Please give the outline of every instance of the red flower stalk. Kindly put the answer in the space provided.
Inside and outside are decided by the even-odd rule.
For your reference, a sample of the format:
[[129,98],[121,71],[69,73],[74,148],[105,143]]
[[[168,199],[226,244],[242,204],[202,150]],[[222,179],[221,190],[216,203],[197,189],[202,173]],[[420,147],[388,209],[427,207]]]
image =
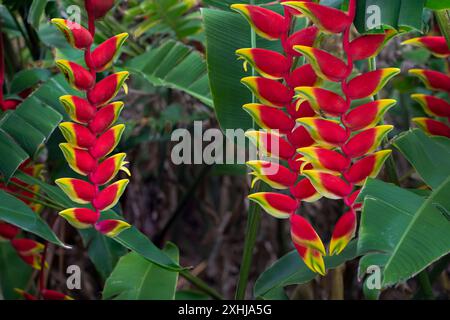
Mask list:
[[66,220],[77,229],[94,228],[109,237],[115,237],[131,226],[124,221],[118,220],[102,220],[101,213],[114,207],[124,192],[129,180],[122,180],[109,184],[121,170],[131,174],[126,167],[125,153],[110,156],[118,144],[124,131],[124,125],[114,125],[118,118],[124,106],[123,102],[111,102],[116,96],[122,87],[126,88],[125,82],[129,75],[127,71],[112,74],[97,83],[97,73],[102,72],[110,68],[118,55],[121,47],[127,38],[129,34],[120,34],[109,39],[92,51],[91,47],[95,36],[95,20],[102,18],[114,5],[114,0],[85,0],[85,5],[89,20],[88,29],[61,19],[51,20],[63,33],[68,41],[75,49],[84,50],[85,56],[85,67],[70,61],[61,60],[56,62],[68,81],[75,89],[84,92],[83,96],[63,96],[59,99],[73,122],[60,123],[60,129],[67,142],[60,145],[62,151],[70,167],[77,173],[86,177],[86,180],[71,178],[57,179],[56,183],[73,202],[89,207],[70,208],[59,213]]
[[[429,135],[446,137],[450,139],[450,126],[447,124],[450,119],[450,103],[446,100],[431,94],[412,94],[411,98],[419,103],[428,117],[418,117],[411,119],[417,126]],[[409,73],[419,78],[430,91],[447,92],[447,99],[450,92],[450,75],[431,70],[421,69],[410,69]],[[446,59],[450,56],[450,50],[447,45],[445,38],[442,36],[425,36],[407,40],[402,43],[422,47],[428,49],[435,57]]]
[[[384,114],[395,104],[395,100],[381,100],[367,103],[350,110],[352,100],[372,97],[384,87],[388,80],[399,73],[398,69],[390,68],[364,73],[350,80],[354,61],[367,59],[376,56],[395,33],[391,31],[378,35],[363,35],[350,42],[350,31],[355,14],[356,0],[350,0],[348,13],[308,1],[280,1],[284,8],[284,15],[252,5],[238,4],[230,6],[245,17],[258,35],[269,40],[280,41],[283,53],[256,48],[238,49],[235,54],[245,61],[245,71],[249,63],[260,76],[248,77],[241,80],[254,94],[261,103],[246,104],[244,108],[264,131],[251,131],[246,134],[256,146],[271,156],[287,161],[289,167],[265,161],[251,161],[247,164],[252,170],[251,174],[255,176],[253,184],[259,179],[275,189],[288,190],[291,196],[276,192],[266,192],[251,194],[248,198],[257,203],[267,212],[277,218],[290,218],[293,243],[306,265],[312,270],[323,275],[326,271],[323,259],[326,251],[321,239],[306,219],[296,214],[301,202],[314,202],[321,198],[342,199],[349,209],[338,221],[333,233],[328,252],[332,255],[341,253],[355,234],[357,222],[355,211],[360,208],[354,202],[358,193],[357,186],[362,185],[368,177],[376,177],[391,150],[376,151],[385,136],[393,126],[377,126]],[[321,49],[314,47],[321,32],[328,34],[342,34],[347,62]],[[312,21],[315,25],[291,34],[294,17],[304,15]],[[323,80],[341,83],[343,96],[320,87]],[[294,59],[302,54],[309,63],[299,67],[294,64]],[[279,133],[270,132],[277,129]],[[273,150],[274,142],[277,148]]]

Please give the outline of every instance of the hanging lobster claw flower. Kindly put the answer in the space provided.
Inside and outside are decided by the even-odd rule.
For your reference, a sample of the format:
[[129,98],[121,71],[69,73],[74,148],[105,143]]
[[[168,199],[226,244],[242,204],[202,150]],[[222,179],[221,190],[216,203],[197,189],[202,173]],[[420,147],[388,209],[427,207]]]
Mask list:
[[57,179],[55,182],[68,197],[73,201],[80,204],[87,204],[91,202],[95,198],[96,194],[95,187],[91,184],[85,181],[77,179],[69,178],[63,178],[61,179]]
[[103,190],[93,199],[92,204],[94,208],[100,211],[105,211],[110,209],[116,205],[124,192],[129,182],[127,179],[123,179],[116,182],[107,187]]
[[295,119],[309,117],[316,117],[317,115],[313,108],[312,109],[311,104],[307,101],[301,101],[297,100],[287,106],[286,110],[292,119]]
[[95,169],[97,165],[96,160],[92,157],[88,151],[82,149],[76,148],[70,144],[66,143],[59,144],[59,146],[63,153],[65,158],[72,170],[81,175],[87,175]]
[[384,163],[393,151],[391,150],[382,150],[364,157],[356,162],[350,167],[348,171],[344,173],[344,176],[347,181],[356,185],[363,185],[366,179],[370,177],[372,178],[376,177],[379,173]]
[[103,107],[97,112],[95,116],[89,124],[89,129],[93,132],[98,134],[103,132],[109,128],[116,122],[120,115],[124,107],[124,102],[114,102]]
[[279,82],[274,80],[268,79],[261,77],[246,77],[241,80],[242,83],[247,86],[262,103],[270,106],[277,107],[282,107],[287,105],[291,102],[293,95],[293,91],[289,89],[285,86]]
[[22,102],[21,100],[13,99],[8,99],[1,102],[0,103],[1,108],[3,111],[12,110],[16,110],[17,108]]
[[129,36],[128,33],[122,33],[107,40],[97,47],[92,53],[92,57],[91,61],[92,65],[90,67],[98,72],[102,72],[110,68],[119,54],[120,49],[126,40]]
[[93,38],[90,32],[86,29],[80,25],[74,22],[62,19],[52,19],[51,22],[62,32],[69,44],[73,47],[77,49],[81,49],[81,50],[90,48],[93,42]]
[[319,274],[323,276],[326,274],[326,270],[325,265],[322,254],[316,250],[298,245],[294,242],[294,246],[302,259],[306,266],[314,272]]
[[115,98],[121,88],[124,87],[127,93],[127,87],[125,82],[129,76],[129,72],[123,71],[125,72],[119,72],[111,75],[96,84],[94,88],[88,92],[87,96],[89,101],[94,105],[99,106],[105,105]]
[[[41,254],[25,255],[23,255],[19,253],[19,257],[28,265],[32,267],[34,269],[38,271],[41,271],[42,269],[42,259]],[[46,269],[48,268],[48,264],[49,263],[45,262],[44,267]]]
[[300,30],[296,32],[289,37],[287,41],[287,45],[285,49],[286,53],[292,56],[302,56],[298,51],[293,50],[293,46],[300,45],[309,47],[313,47],[319,35],[319,29],[315,26],[311,26]]
[[362,207],[362,203],[356,203],[356,199],[357,199],[361,191],[361,189],[354,191],[351,195],[344,199],[345,204],[354,210],[360,210]]
[[128,229],[131,228],[131,225],[124,221],[118,220],[105,220],[98,222],[95,226],[96,230],[108,237],[113,238],[118,236],[119,234]]
[[340,10],[322,5],[313,2],[297,1],[289,1],[281,3],[281,4],[297,10],[306,16],[322,31],[326,33],[341,33],[352,24],[352,21],[348,15],[344,12]]
[[385,68],[365,73],[354,78],[348,82],[348,94],[351,99],[362,99],[367,98],[373,96],[381,90],[387,83],[391,79],[395,76],[400,73],[400,69],[396,68]]
[[357,158],[372,152],[378,148],[382,141],[385,136],[393,129],[393,125],[381,125],[361,132],[355,135],[342,147],[342,151],[350,158]]
[[90,154],[96,159],[99,159],[105,157],[115,149],[120,141],[122,135],[124,131],[125,127],[122,123],[113,127],[107,131],[98,138],[96,142],[89,150]]
[[306,64],[296,69],[290,73],[287,79],[287,83],[292,87],[300,87],[304,86],[309,87],[313,87],[318,85],[321,83],[321,79],[317,76],[314,70],[310,64]]
[[417,118],[413,118],[412,121],[420,128],[427,133],[431,135],[442,136],[450,138],[450,127],[446,124],[442,122],[432,119],[419,117]]
[[282,219],[286,219],[290,217],[290,215],[294,214],[298,207],[297,201],[286,195],[278,193],[270,192],[261,192],[259,193],[255,193],[248,196],[250,200],[255,202],[260,205],[263,209],[265,211],[276,218]]
[[310,118],[303,118],[297,119],[297,122],[306,127],[306,128],[316,142],[325,147],[339,147],[343,145],[349,138],[349,134],[337,121],[321,119],[321,118],[312,117]]
[[60,130],[67,141],[69,143],[75,147],[84,148],[86,149],[92,146],[96,141],[96,137],[89,129],[82,125],[71,122],[64,122],[59,125]]
[[402,45],[411,45],[425,48],[431,52],[435,56],[439,58],[446,58],[450,56],[450,50],[447,44],[446,40],[444,36],[425,36],[421,37],[417,37],[402,42]]
[[327,171],[341,172],[346,170],[350,165],[350,160],[341,154],[339,152],[319,147],[308,147],[304,148],[297,149],[297,153],[298,152],[303,155],[307,162],[304,163],[311,163],[315,169]]
[[261,128],[266,129],[278,130],[282,133],[286,133],[291,132],[295,125],[295,121],[289,118],[283,111],[279,109],[274,107],[266,106],[262,104],[251,103],[243,106],[243,109],[249,113],[255,121]]
[[450,117],[450,103],[442,99],[430,95],[420,94],[412,94],[410,97],[419,103],[427,114],[431,116],[442,117]]
[[43,244],[33,240],[24,238],[22,239],[15,239],[11,240],[11,244],[16,251],[21,255],[24,256],[28,256],[37,255],[41,253],[44,249],[45,247]]
[[69,296],[59,292],[51,290],[45,289],[41,291],[42,296],[44,299],[44,300],[63,301],[74,300],[73,298]]
[[64,75],[69,84],[76,89],[82,91],[88,90],[94,86],[95,80],[90,72],[80,65],[70,61],[66,60],[59,60],[55,63]]
[[323,255],[326,255],[326,251],[322,241],[319,236],[311,225],[306,219],[301,216],[293,213],[290,217],[291,229],[291,234],[293,242],[297,245],[304,247],[311,248],[318,251]]
[[335,82],[339,82],[343,80],[347,77],[348,73],[348,68],[344,61],[334,56],[323,50],[305,46],[294,46],[294,50],[295,50],[303,54],[311,65],[317,75],[323,79]]
[[307,202],[315,202],[322,198],[322,195],[318,192],[317,191],[311,183],[309,179],[305,178],[301,180],[296,184],[296,185],[290,188],[290,192],[296,199]]
[[330,255],[338,255],[343,251],[350,241],[354,236],[356,232],[357,222],[356,214],[354,210],[350,210],[341,216],[336,225],[333,232],[331,240],[329,249]]
[[9,224],[5,222],[0,221],[0,241],[9,241],[13,239],[20,233],[20,229],[17,227],[13,225]]
[[65,219],[69,223],[74,227],[78,229],[86,229],[90,228],[98,221],[100,217],[99,213],[89,209],[85,208],[72,208],[59,212],[59,215]]
[[252,186],[259,180],[260,180],[266,183],[270,186],[275,189],[286,189],[294,185],[297,179],[297,174],[294,173],[287,168],[277,163],[267,161],[257,160],[247,161],[246,165],[254,171],[251,174],[255,177],[252,182]]
[[291,144],[278,134],[271,132],[267,132],[254,130],[252,131],[246,131],[245,135],[259,150],[263,150],[266,155],[283,159],[287,160],[293,157],[295,153],[295,149],[291,145]]
[[78,123],[85,124],[92,120],[97,109],[93,106],[86,100],[76,96],[66,95],[59,98],[61,103],[72,120]]
[[285,20],[283,16],[273,11],[257,6],[253,5],[239,4],[233,4],[230,8],[236,11],[243,15],[247,20],[253,29],[257,34],[263,38],[270,40],[276,40],[280,38],[286,31],[289,26],[286,25]]
[[23,290],[15,288],[14,291],[23,298],[28,301],[35,301],[39,299],[37,297],[32,295],[28,293]]
[[416,69],[410,69],[409,73],[418,77],[425,85],[428,89],[433,90],[450,92],[450,77],[443,73],[432,70]]
[[396,100],[390,99],[383,99],[381,100],[373,101],[362,105],[355,108],[348,113],[342,117],[342,121],[346,127],[352,131],[357,131],[374,127],[378,124],[383,117],[386,112],[396,104]]
[[89,176],[91,182],[97,185],[103,185],[109,183],[118,173],[121,170],[125,172],[131,177],[131,174],[127,167],[124,167],[129,163],[125,161],[126,153],[119,153],[103,161]]
[[115,1],[116,0],[85,0],[85,4],[86,10],[90,16],[91,16],[95,19],[99,19],[105,16],[108,11],[111,10],[114,5]]
[[377,56],[390,39],[392,39],[397,33],[397,31],[393,29],[387,29],[384,34],[371,34],[363,35],[355,39],[350,43],[349,48],[349,53],[352,57],[353,61],[364,60]]
[[236,51],[236,53],[239,57],[239,58],[244,60],[244,68],[246,72],[248,63],[261,75],[267,78],[276,80],[281,79],[289,73],[290,69],[290,64],[285,56],[277,52],[269,50],[257,48],[244,48]]
[[289,167],[292,171],[296,173],[300,173],[300,171],[304,169],[308,170],[309,169],[313,169],[313,167],[310,163],[306,163],[306,161],[302,154],[296,154],[293,158],[289,159],[288,162]]
[[339,174],[333,174],[326,171],[316,170],[304,170],[302,173],[309,179],[311,183],[317,191],[325,197],[331,199],[341,199],[346,197],[352,193],[353,186],[349,184],[339,177]]
[[331,91],[325,89],[314,87],[296,87],[295,91],[297,95],[295,98],[299,98],[308,101],[317,114],[321,114],[321,111],[330,116],[340,116],[348,110],[348,105],[342,97],[335,93]]

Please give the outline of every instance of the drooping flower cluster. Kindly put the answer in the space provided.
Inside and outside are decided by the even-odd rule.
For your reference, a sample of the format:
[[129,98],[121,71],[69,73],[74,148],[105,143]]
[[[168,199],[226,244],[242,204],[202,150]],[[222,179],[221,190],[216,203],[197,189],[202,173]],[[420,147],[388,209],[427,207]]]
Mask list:
[[[290,195],[274,192],[261,192],[249,195],[249,199],[256,202],[268,213],[277,218],[290,219],[292,240],[303,261],[312,270],[322,275],[326,273],[323,257],[327,254],[325,246],[317,233],[307,220],[296,213],[302,201],[314,202],[323,197],[333,199],[343,199],[348,209],[339,219],[334,229],[328,252],[332,255],[340,254],[355,234],[357,221],[355,212],[359,207],[353,204],[359,192],[357,188],[363,184],[368,177],[375,177],[390,154],[390,150],[376,151],[392,126],[378,124],[388,109],[395,105],[395,100],[389,99],[374,101],[351,108],[352,100],[371,98],[400,70],[393,68],[380,69],[358,75],[350,80],[356,60],[364,60],[376,56],[395,32],[390,30],[382,34],[364,35],[350,41],[350,31],[355,14],[355,1],[351,0],[348,13],[308,1],[280,1],[284,8],[284,16],[268,9],[252,5],[236,4],[231,7],[244,16],[258,35],[266,39],[280,41],[284,52],[280,53],[258,48],[247,48],[238,50],[237,55],[253,66],[260,76],[243,78],[242,82],[253,92],[261,103],[245,104],[244,108],[264,131],[252,131],[247,134],[252,141],[271,156],[279,158],[281,163],[258,160],[247,163],[255,177],[277,190],[289,190]],[[342,34],[343,46],[347,59],[347,63],[327,52],[316,47],[320,34]],[[295,16],[306,16],[315,24],[296,32],[292,32]],[[342,95],[320,87],[324,81],[341,83]],[[302,54],[309,63],[297,67],[297,62]]]
[[[415,93],[410,96],[418,102],[429,117],[419,117],[411,119],[416,125],[429,134],[450,138],[450,126],[442,120],[446,118],[450,121],[450,103],[443,98],[436,95],[431,95]],[[437,71],[425,69],[410,69],[409,73],[418,77],[425,85],[429,90],[446,94],[448,99],[450,92],[450,78],[449,74],[445,74]],[[450,50],[447,44],[446,39],[442,36],[425,36],[414,38],[403,42],[403,44],[413,45],[425,48],[429,51],[436,57],[446,59],[450,56]],[[446,72],[450,73],[450,69]]]
[[85,66],[66,60],[58,60],[56,63],[72,87],[85,93],[81,96],[62,96],[60,100],[73,122],[65,122],[60,124],[60,130],[68,142],[60,145],[65,157],[73,171],[88,178],[84,180],[71,178],[58,179],[56,183],[68,196],[72,200],[81,205],[91,205],[88,207],[70,208],[59,213],[76,228],[82,229],[94,227],[100,232],[110,237],[116,236],[131,226],[122,220],[101,220],[101,213],[112,208],[117,204],[129,181],[125,179],[110,184],[121,169],[129,174],[125,160],[126,154],[122,153],[110,156],[119,142],[125,127],[121,124],[115,124],[124,106],[123,102],[112,102],[122,87],[126,88],[125,82],[129,75],[127,71],[112,74],[97,82],[97,74],[105,71],[111,67],[128,35],[124,33],[111,38],[92,50],[93,42],[96,31],[95,21],[103,17],[114,5],[114,0],[85,0],[85,5],[88,16],[88,29],[76,23],[61,19],[53,19],[52,21],[64,35],[74,49],[84,50]]

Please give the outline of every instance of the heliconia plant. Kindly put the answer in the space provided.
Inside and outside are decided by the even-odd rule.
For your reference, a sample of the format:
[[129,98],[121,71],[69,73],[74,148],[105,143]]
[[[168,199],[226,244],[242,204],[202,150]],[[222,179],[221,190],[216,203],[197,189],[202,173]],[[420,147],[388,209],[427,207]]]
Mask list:
[[[357,224],[356,212],[361,206],[354,201],[359,193],[359,186],[363,185],[367,178],[377,176],[392,151],[388,150],[377,151],[383,140],[393,127],[389,125],[379,125],[385,113],[396,104],[396,100],[388,99],[376,100],[351,108],[353,100],[372,98],[401,70],[394,68],[374,70],[354,76],[354,61],[374,58],[397,32],[388,29],[384,34],[363,35],[351,40],[350,36],[356,8],[356,0],[350,0],[348,13],[310,1],[280,1],[284,8],[284,15],[259,6],[244,4],[235,4],[230,7],[245,17],[257,35],[268,40],[280,41],[283,53],[257,48],[245,48],[235,51],[239,58],[244,60],[244,69],[249,63],[259,75],[242,78],[242,83],[248,87],[260,103],[247,104],[243,107],[264,131],[251,131],[246,134],[256,146],[272,157],[279,158],[282,163],[258,160],[247,162],[254,177],[252,185],[259,179],[275,189],[288,191],[289,195],[278,192],[258,192],[250,195],[249,199],[257,203],[273,217],[290,220],[292,241],[300,256],[308,267],[315,272],[324,275],[326,271],[323,257],[328,254],[333,255],[340,254],[355,235]],[[322,198],[342,199],[347,208],[336,224],[327,251],[322,240],[308,220],[297,214],[302,202],[315,202]],[[332,35],[341,34],[346,61],[318,47],[319,39],[322,35]],[[293,31],[294,20],[298,15],[308,18],[313,24],[299,31]],[[341,83],[342,95],[321,87],[325,81]],[[305,56],[307,64],[297,66],[299,56]]]
[[[450,103],[446,100],[435,95],[416,93],[411,95],[411,98],[417,102],[421,106],[428,117],[418,117],[411,119],[418,127],[428,134],[436,136],[441,136],[450,138],[450,126],[447,124],[450,119]],[[450,75],[442,73],[437,71],[425,69],[410,69],[409,73],[419,78],[429,90],[436,92],[441,92],[446,93],[448,98],[450,91]],[[423,36],[404,41],[402,44],[418,46],[427,49],[430,53],[439,58],[447,59],[450,55],[450,50],[447,45],[445,37],[441,36]]]
[[60,129],[67,142],[59,145],[71,169],[87,179],[69,178],[57,179],[56,183],[73,202],[78,203],[80,207],[70,208],[58,213],[74,227],[80,229],[94,228],[101,233],[109,237],[115,237],[131,226],[127,222],[120,220],[102,220],[102,212],[113,208],[118,202],[130,181],[125,179],[112,183],[119,171],[123,171],[130,175],[129,171],[126,167],[126,154],[122,153],[114,155],[110,155],[118,145],[125,128],[123,124],[115,124],[124,106],[123,102],[112,102],[122,88],[127,89],[125,82],[129,76],[128,72],[119,72],[112,74],[97,82],[98,74],[107,70],[111,67],[118,56],[122,46],[129,35],[125,33],[117,35],[107,40],[94,49],[92,48],[96,30],[95,21],[105,16],[114,4],[114,0],[85,0],[85,6],[88,17],[88,29],[82,26],[63,19],[52,19],[53,23],[65,36],[70,45],[76,49],[84,51],[84,65],[62,59],[55,62],[71,86],[83,93],[78,96],[69,95],[63,96],[59,99],[70,117],[71,122],[64,122],[59,125]]

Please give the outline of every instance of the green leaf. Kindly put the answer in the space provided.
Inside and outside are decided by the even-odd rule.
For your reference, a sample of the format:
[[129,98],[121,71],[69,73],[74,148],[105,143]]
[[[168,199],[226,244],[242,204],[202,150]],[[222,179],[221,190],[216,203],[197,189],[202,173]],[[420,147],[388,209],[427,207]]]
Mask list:
[[430,9],[435,10],[437,10],[450,9],[450,0],[426,0],[426,2],[425,6]]
[[426,199],[394,185],[375,180],[369,180],[362,191],[361,197],[364,197],[364,205],[361,217],[361,226],[359,232],[358,251],[363,252],[373,252],[361,259],[360,268],[363,273],[369,264],[366,259],[378,262],[380,267],[384,267],[383,276],[383,285],[387,286],[410,278],[450,251],[450,221],[444,213],[450,210],[450,175],[446,180]]
[[36,29],[38,29],[39,25],[40,22],[45,12],[45,10],[48,0],[33,0],[32,4],[29,11],[28,18],[28,23],[29,23]]
[[29,281],[32,274],[32,268],[23,262],[18,256],[16,252],[8,242],[0,243],[0,296],[2,295],[5,300],[13,300],[21,298],[14,290],[16,288],[21,289],[25,288]]
[[0,190],[0,220],[1,220],[16,226],[26,231],[34,234],[58,246],[67,247],[61,242],[48,225],[41,217],[34,212],[23,202],[2,190]]
[[432,188],[438,187],[450,174],[450,140],[444,137],[433,137],[427,136],[423,131],[416,129],[402,134],[394,140],[394,146],[399,149],[411,165],[415,168],[417,172],[425,182],[428,185]]
[[[107,279],[103,293],[103,299],[134,300],[171,300],[175,299],[175,295],[178,278],[178,273],[164,269],[152,263],[135,253],[130,253],[121,258],[119,262],[109,278]],[[179,259],[179,252],[177,247],[173,243],[168,243],[163,251],[171,258],[178,263]]]
[[198,99],[202,102],[209,106],[213,106],[210,92],[206,67],[206,63],[200,53],[181,43],[171,40],[169,40],[159,47],[151,50],[129,61],[125,66],[131,71],[138,72],[147,80],[154,85],[167,87],[182,91]]
[[50,70],[38,68],[34,68],[32,69],[22,70],[16,74],[11,82],[10,89],[10,94],[17,94],[27,89],[32,88],[40,82],[45,82],[50,78],[51,74]]
[[[295,249],[278,260],[263,273],[260,276],[255,283],[254,292],[255,297],[264,297],[269,294],[273,294],[277,288],[282,288],[289,285],[305,283],[314,279],[317,275],[306,266],[299,256]],[[352,260],[358,256],[357,249],[356,240],[353,240],[340,255],[323,257],[324,259],[327,270],[336,268],[347,261]],[[280,292],[278,291],[278,296]]]

